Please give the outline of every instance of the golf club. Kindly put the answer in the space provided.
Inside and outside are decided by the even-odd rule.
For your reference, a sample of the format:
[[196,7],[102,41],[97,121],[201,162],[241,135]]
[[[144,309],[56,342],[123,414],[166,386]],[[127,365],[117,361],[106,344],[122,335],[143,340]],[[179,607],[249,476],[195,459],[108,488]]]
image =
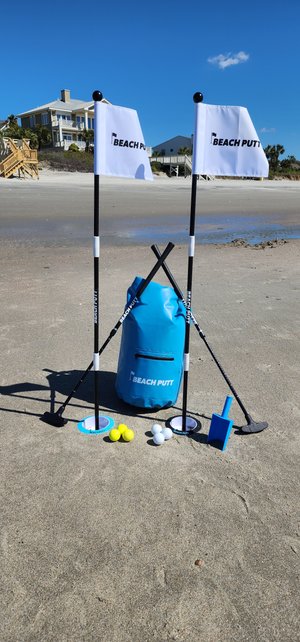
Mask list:
[[[192,312],[191,313],[191,318],[199,335],[204,342],[212,357],[230,389],[233,394],[245,417],[247,424],[239,428],[242,432],[247,434],[260,432],[269,426],[267,422],[255,422],[247,411],[234,387],[217,358],[209,344],[204,333],[203,332]],[[164,261],[162,267],[172,286],[178,298],[182,300],[183,304],[186,305],[183,295],[174,277],[166,263]],[[158,259],[161,255],[157,245],[154,244],[150,247]]]
[[[134,297],[131,301],[103,344],[99,351],[99,356],[100,356],[120,327],[125,319],[132,309],[158,270],[162,265],[164,261],[174,247],[173,243],[169,242],[164,251],[160,256],[156,263],[144,281],[141,282]],[[93,360],[82,375],[65,401],[56,412],[50,412],[46,411],[41,418],[42,421],[56,427],[61,427],[67,423],[67,420],[62,415],[70,401],[93,366]]]

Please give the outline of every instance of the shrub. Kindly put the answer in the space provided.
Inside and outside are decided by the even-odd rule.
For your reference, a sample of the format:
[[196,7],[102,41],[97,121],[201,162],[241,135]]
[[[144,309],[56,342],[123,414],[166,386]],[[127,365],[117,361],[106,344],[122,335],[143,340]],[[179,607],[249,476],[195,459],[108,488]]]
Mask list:
[[71,143],[71,145],[69,147],[68,152],[79,152],[79,148],[75,143]]
[[94,166],[94,158],[92,154],[80,153],[76,151],[64,151],[44,150],[39,153],[39,162],[47,164],[50,168],[58,171],[83,172],[93,172]]
[[161,171],[162,167],[161,163],[155,161],[151,161],[151,168],[153,173],[157,173]]

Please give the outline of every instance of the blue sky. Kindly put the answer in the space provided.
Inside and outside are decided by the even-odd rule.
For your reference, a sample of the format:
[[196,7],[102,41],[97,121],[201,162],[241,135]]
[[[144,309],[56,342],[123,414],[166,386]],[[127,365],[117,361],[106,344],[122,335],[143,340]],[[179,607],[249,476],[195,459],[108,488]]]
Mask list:
[[284,157],[294,155],[300,159],[300,50],[299,46],[300,0],[253,0],[249,3],[235,0],[159,0],[130,0],[126,2],[118,0],[91,0],[87,3],[72,0],[45,2],[32,0],[29,4],[16,0],[12,5],[6,2],[1,10],[1,43],[2,55],[1,74],[0,119],[57,99],[62,88],[70,89],[72,97],[89,100],[94,89],[100,89],[111,102],[137,109],[146,143],[153,146],[178,134],[190,136],[194,126],[194,107],[192,98],[195,91],[202,91],[205,103],[246,106],[263,145],[281,143],[285,149]]

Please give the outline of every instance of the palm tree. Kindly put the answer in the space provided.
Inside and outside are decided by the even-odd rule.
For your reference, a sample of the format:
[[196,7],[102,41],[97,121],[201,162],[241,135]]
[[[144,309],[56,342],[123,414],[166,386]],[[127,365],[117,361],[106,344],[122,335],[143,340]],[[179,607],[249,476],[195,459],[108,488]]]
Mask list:
[[41,147],[43,147],[47,146],[51,143],[52,139],[51,133],[47,127],[41,125],[37,125],[34,131],[34,132],[37,136],[38,140],[38,148],[40,151]]
[[7,118],[9,125],[18,125],[17,121],[17,117],[13,114],[12,114],[7,117]]
[[285,151],[284,147],[280,144],[276,144],[278,145],[272,145],[274,146],[269,145],[264,149],[265,153],[270,165],[270,169],[274,171],[278,170],[279,162],[279,156],[283,154]]
[[280,164],[281,168],[286,169],[290,169],[292,165],[293,165],[297,162],[295,156],[288,156],[288,157],[282,160]]
[[94,140],[94,130],[90,130],[84,129],[82,133],[82,138],[84,142],[85,140],[86,145],[85,148],[85,152],[89,152],[90,146],[90,145]]
[[186,147],[182,147],[178,149],[178,153],[179,155],[183,155],[190,156],[192,154],[192,150],[190,148]]
[[13,114],[12,114],[7,117],[8,125],[7,129],[5,130],[5,134],[7,137],[14,138],[20,138],[20,129],[18,125],[17,117]]

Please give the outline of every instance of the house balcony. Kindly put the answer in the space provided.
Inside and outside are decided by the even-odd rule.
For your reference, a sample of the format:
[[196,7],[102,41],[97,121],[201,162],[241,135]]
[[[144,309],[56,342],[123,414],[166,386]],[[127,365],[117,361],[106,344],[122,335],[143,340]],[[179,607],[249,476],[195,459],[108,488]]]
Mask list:
[[52,127],[59,127],[60,124],[63,130],[82,131],[85,129],[85,123],[81,122],[81,124],[74,120],[70,120],[53,118],[51,122],[52,123]]
[[84,151],[86,147],[86,143],[83,141],[76,141],[62,140],[64,141],[54,143],[54,147],[56,148],[60,148],[61,150],[68,151],[69,148],[71,144],[75,144],[79,149],[80,151]]

